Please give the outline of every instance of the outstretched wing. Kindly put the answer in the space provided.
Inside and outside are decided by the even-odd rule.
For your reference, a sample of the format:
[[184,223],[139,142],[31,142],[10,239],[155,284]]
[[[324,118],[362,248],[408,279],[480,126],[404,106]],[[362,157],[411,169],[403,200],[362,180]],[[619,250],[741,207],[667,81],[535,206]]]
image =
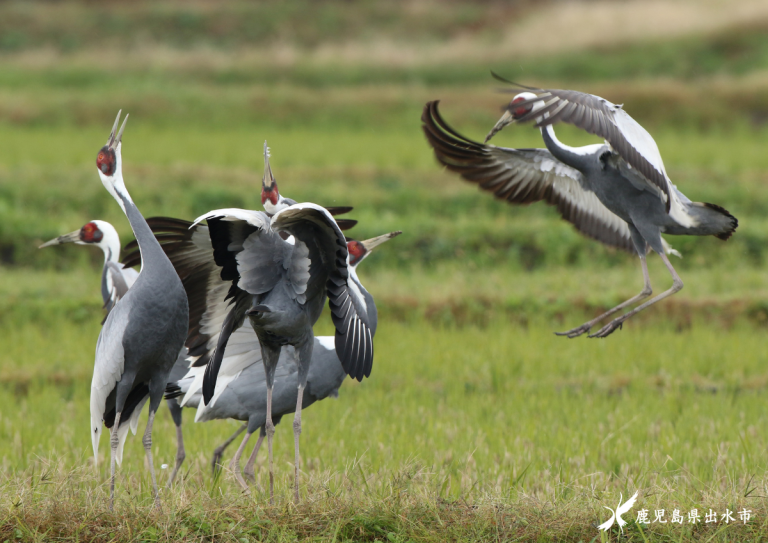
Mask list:
[[373,342],[365,297],[351,275],[348,264],[348,252],[345,237],[328,211],[323,207],[309,203],[294,205],[275,214],[272,219],[272,229],[289,233],[309,248],[310,275],[307,287],[307,298],[315,297],[324,288],[328,294],[333,323],[336,329],[335,343],[338,356],[346,373],[357,380],[370,376],[373,359]]
[[628,226],[624,221],[605,207],[593,192],[584,189],[581,184],[582,174],[554,158],[547,149],[511,149],[481,144],[464,137],[450,127],[442,118],[438,110],[438,101],[427,103],[422,116],[423,129],[428,141],[433,148],[438,161],[470,182],[478,184],[481,189],[493,193],[496,197],[515,204],[526,204],[542,200],[556,207],[563,218],[575,226],[582,234],[608,245],[635,253]]
[[[224,320],[233,301],[228,295],[232,287],[232,279],[222,279],[223,270],[215,261],[209,228],[205,225],[192,223],[184,220],[165,217],[151,217],[147,222],[175,269],[183,284],[189,300],[189,330],[185,345],[189,350],[188,355],[194,366],[205,366],[210,360],[215,350]],[[136,242],[132,241],[125,247],[122,262],[127,267],[140,264],[140,256]]]
[[524,108],[541,100],[544,101],[544,107],[531,112],[519,118],[518,123],[535,120],[537,128],[561,122],[566,122],[584,130],[589,133],[604,138],[623,159],[642,174],[648,181],[662,191],[668,212],[673,198],[671,183],[668,179],[658,147],[650,134],[618,105],[598,96],[571,90],[530,88],[520,85],[519,87],[537,95],[536,98],[515,104],[515,108]]

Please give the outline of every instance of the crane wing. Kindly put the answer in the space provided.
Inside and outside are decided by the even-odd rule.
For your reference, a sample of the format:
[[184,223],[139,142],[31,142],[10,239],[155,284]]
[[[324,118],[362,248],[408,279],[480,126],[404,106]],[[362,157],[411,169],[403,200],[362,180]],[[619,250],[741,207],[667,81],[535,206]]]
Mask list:
[[478,184],[481,189],[492,193],[498,198],[516,204],[526,204],[542,200],[556,207],[564,219],[572,224],[583,234],[607,245],[635,253],[635,249],[626,222],[606,208],[593,192],[584,189],[581,182],[582,174],[554,158],[547,149],[512,149],[480,144],[459,134],[444,121],[438,110],[438,101],[426,104],[422,117],[423,130],[439,162],[469,181]]
[[[189,330],[185,345],[189,349],[188,356],[194,366],[205,366],[214,354],[223,323],[232,303],[237,301],[228,296],[232,287],[232,279],[226,280],[222,278],[223,270],[216,264],[209,229],[205,224],[194,224],[184,220],[165,217],[151,217],[147,222],[181,279],[189,300]],[[140,256],[136,242],[132,241],[124,249],[122,262],[127,268],[140,263]]]
[[320,289],[326,289],[334,325],[336,329],[335,344],[338,356],[346,373],[357,380],[370,376],[373,359],[373,342],[365,298],[349,269],[346,239],[333,218],[325,208],[312,203],[302,203],[286,208],[272,217],[272,228],[277,231],[286,231],[309,248],[308,257],[311,263],[307,288],[307,297],[313,296]]
[[98,445],[103,426],[103,420],[106,408],[107,399],[122,376],[124,369],[124,349],[122,343],[122,331],[127,327],[128,319],[128,311],[110,312],[99,335],[97,342],[94,369],[92,380],[90,400],[91,428],[91,435],[95,461],[98,461]]
[[545,107],[532,111],[516,120],[520,122],[535,120],[537,128],[561,122],[566,122],[584,130],[589,133],[604,138],[619,155],[644,176],[647,181],[662,191],[667,210],[670,211],[672,187],[666,173],[658,147],[650,134],[618,105],[598,96],[571,90],[530,88],[519,86],[537,95],[535,99],[517,103],[514,107],[523,108],[543,100]]

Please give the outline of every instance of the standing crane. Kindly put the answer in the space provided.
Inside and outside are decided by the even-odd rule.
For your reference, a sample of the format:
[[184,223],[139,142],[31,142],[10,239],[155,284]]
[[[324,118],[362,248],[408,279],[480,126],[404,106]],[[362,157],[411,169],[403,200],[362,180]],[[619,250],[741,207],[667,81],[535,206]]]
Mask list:
[[[336,332],[335,339],[336,350],[345,372],[358,380],[370,375],[373,359],[373,345],[363,289],[354,271],[347,264],[348,251],[344,235],[329,211],[315,204],[303,203],[286,207],[271,217],[265,212],[236,209],[215,210],[204,215],[193,223],[191,238],[200,251],[214,251],[206,266],[184,269],[188,264],[181,262],[175,266],[180,277],[188,276],[187,286],[193,315],[202,314],[198,326],[191,326],[187,344],[190,355],[204,361],[207,367],[203,381],[204,403],[209,403],[214,395],[217,378],[229,338],[248,318],[259,340],[267,383],[267,411],[266,430],[270,459],[270,500],[274,495],[274,474],[272,458],[272,439],[274,428],[271,415],[272,393],[275,372],[282,347],[291,344],[296,350],[299,389],[294,420],[295,466],[294,496],[299,499],[299,437],[301,430],[301,407],[314,341],[313,328],[328,296]],[[272,177],[269,159],[265,152],[265,176]],[[208,221],[205,228],[199,223]]]
[[[230,336],[222,361],[213,397],[206,407],[201,392],[205,368],[194,366],[184,378],[166,388],[166,398],[177,398],[184,395],[181,405],[198,406],[196,422],[230,418],[246,421],[247,433],[230,464],[230,468],[241,487],[248,492],[247,484],[240,474],[240,458],[251,435],[259,430],[259,437],[242,475],[253,481],[255,460],[266,433],[266,399],[267,387],[259,340],[251,326],[242,326]],[[303,409],[329,396],[336,396],[346,374],[337,356],[333,336],[315,337],[302,405]],[[297,403],[299,371],[294,348],[287,345],[281,352],[275,375],[272,412],[273,423],[277,424],[284,415],[294,412]],[[402,233],[397,231],[364,241],[348,241],[349,266],[352,271],[378,246]],[[172,233],[164,237],[166,251],[172,262],[183,260],[190,262],[196,252],[193,243],[183,243],[186,233],[178,232],[173,240]],[[375,333],[377,324],[376,306],[371,295],[363,290],[372,338]],[[214,469],[221,453],[217,448],[212,464]]]
[[[507,124],[533,121],[540,128],[546,149],[512,149],[477,143],[457,133],[439,115],[437,101],[426,104],[422,117],[423,130],[439,162],[482,188],[511,203],[522,204],[543,200],[556,207],[564,219],[572,223],[580,232],[605,244],[633,252],[639,256],[644,280],[642,292],[578,327],[558,334],[573,338],[590,331],[595,324],[652,294],[646,259],[648,246],[659,255],[674,280],[671,288],[608,323],[590,337],[606,338],[632,316],[682,289],[683,283],[667,257],[667,253],[677,253],[661,238],[661,233],[677,235],[712,235],[726,241],[738,226],[738,220],[719,205],[691,201],[674,186],[667,175],[657,146],[651,135],[619,106],[597,96],[569,90],[537,89],[525,87],[526,91],[516,95],[501,118],[486,137],[486,142]],[[562,144],[555,136],[553,125],[558,122],[566,122],[605,139],[605,143],[575,148]]]
[[[186,221],[164,217],[152,217],[147,220],[148,225],[169,255],[177,255],[175,244],[191,240],[189,229],[192,223]],[[267,161],[262,181],[261,202],[269,216],[296,203],[293,199],[287,198],[280,193],[269,163],[269,149],[265,140],[264,147],[264,155]],[[185,348],[174,366],[168,382],[180,381],[193,368],[204,368],[209,359],[198,355],[205,351],[204,346],[198,346],[197,350],[189,354]],[[168,487],[172,484],[185,458],[181,426],[181,408],[175,398],[166,400],[176,425],[177,438],[179,445],[177,451],[176,464],[168,482]],[[123,266],[127,273],[137,273],[131,268],[140,265],[141,257],[137,242],[133,240],[126,245]],[[347,206],[329,206],[325,207],[334,217],[339,228],[344,232],[357,224],[356,220],[335,218],[350,211],[354,208]],[[214,452],[212,463],[214,471],[224,451],[247,427],[247,423],[242,426],[220,446]],[[187,265],[176,267],[186,288],[187,283],[186,279],[191,267]],[[187,290],[188,297],[191,301],[199,298],[199,292]],[[119,254],[119,241],[113,254]],[[191,366],[187,361],[188,353],[192,359]],[[198,402],[194,402],[190,407],[197,407]],[[213,259],[212,251],[209,256],[209,261]],[[196,314],[193,309],[189,315]]]
[[98,460],[98,446],[103,424],[111,430],[111,463],[110,508],[114,508],[115,482],[115,463],[122,460],[122,451],[128,428],[120,421],[129,421],[130,426],[135,430],[141,409],[149,398],[149,417],[143,440],[153,486],[155,506],[161,508],[151,451],[151,435],[155,414],[160,404],[169,375],[186,338],[188,322],[188,303],[186,294],[177,274],[125,187],[122,171],[121,142],[127,115],[119,131],[120,112],[119,111],[106,145],[98,152],[96,164],[102,183],[127,216],[141,251],[142,270],[134,284],[109,312],[97,342],[94,371],[91,388],[91,433],[94,455]]
[[[68,243],[74,243],[78,245],[90,245],[99,247],[104,253],[104,264],[102,272],[101,289],[104,305],[108,314],[117,302],[122,298],[138,277],[140,273],[131,267],[125,266],[119,262],[120,248],[119,234],[109,222],[98,220],[93,220],[86,224],[81,229],[57,237],[39,246],[41,248]],[[173,399],[167,399],[166,403],[170,411],[176,428],[177,446],[177,451],[174,468],[169,478],[167,486],[172,485],[185,459],[185,452],[182,428],[182,411],[179,402]],[[188,367],[186,360],[186,348],[182,348],[179,354],[169,377],[171,381],[180,379],[187,373]],[[137,255],[136,263],[140,263],[140,255]]]

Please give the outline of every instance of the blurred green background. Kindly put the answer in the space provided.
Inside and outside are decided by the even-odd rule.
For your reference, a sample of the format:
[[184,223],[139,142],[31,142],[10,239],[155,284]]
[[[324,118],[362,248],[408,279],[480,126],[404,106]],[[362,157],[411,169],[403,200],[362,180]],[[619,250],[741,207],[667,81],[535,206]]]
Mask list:
[[[21,469],[62,442],[34,438],[18,447],[22,419],[13,406],[50,392],[76,412],[70,461],[88,456],[86,398],[101,313],[98,285],[102,256],[98,250],[79,247],[36,249],[42,242],[97,218],[113,222],[126,244],[131,238],[127,220],[99,181],[93,163],[119,108],[130,115],[122,146],[126,183],[144,216],[167,215],[189,219],[219,207],[259,208],[263,140],[268,140],[281,192],[297,200],[356,207],[350,216],[361,222],[351,233],[360,239],[397,229],[405,233],[376,252],[359,273],[379,305],[381,322],[373,378],[306,412],[307,456],[319,455],[317,466],[328,468],[366,451],[380,469],[414,457],[429,465],[439,462],[456,478],[452,493],[479,487],[504,493],[512,480],[547,495],[554,482],[600,472],[605,483],[656,467],[668,454],[652,425],[671,424],[669,402],[681,413],[692,404],[703,405],[692,420],[720,428],[681,462],[706,481],[714,481],[712,451],[723,443],[765,450],[768,439],[746,427],[761,427],[768,375],[762,343],[768,321],[765,268],[768,245],[768,4],[762,0],[537,2],[394,0],[252,2],[248,1],[0,2],[0,350],[0,381],[10,397],[0,417],[0,468]],[[681,293],[646,312],[605,341],[555,339],[549,332],[571,327],[641,290],[642,281],[637,259],[584,239],[543,203],[513,209],[438,167],[420,131],[420,111],[427,100],[440,99],[443,116],[460,132],[479,140],[495,122],[508,98],[490,70],[523,84],[572,88],[597,94],[620,104],[655,136],[671,179],[691,200],[718,203],[741,222],[732,240],[667,237],[685,258],[673,261],[686,285]],[[343,412],[376,412],[389,397],[400,399],[385,410],[458,418],[455,431],[469,439],[452,441],[434,420],[426,446],[379,447],[361,431],[334,452],[317,451],[311,428],[331,428]],[[592,451],[591,442],[608,425],[630,423],[638,426],[634,442],[612,441],[616,449],[569,462],[574,450]],[[496,137],[498,146],[542,146],[539,133],[529,126],[513,126]],[[553,434],[536,436],[536,424],[514,424],[529,393]],[[462,479],[476,431],[496,435],[467,482]],[[188,449],[199,464],[231,426],[192,438]],[[635,390],[632,406],[609,423],[603,409],[614,405],[617,390]],[[760,454],[733,469],[734,484],[766,467]],[[649,264],[656,293],[671,283],[656,257]],[[380,423],[379,436],[397,436],[407,426],[395,416]],[[570,145],[591,144],[595,139],[564,127],[557,132]],[[553,414],[579,413],[585,399],[598,405],[579,423]],[[141,464],[139,439],[125,453]],[[173,435],[158,439],[170,459]],[[536,477],[517,478],[527,464]],[[36,433],[51,423],[40,417]],[[455,345],[454,351],[423,346]],[[442,400],[452,408],[434,411]],[[331,331],[326,318],[318,329]]]

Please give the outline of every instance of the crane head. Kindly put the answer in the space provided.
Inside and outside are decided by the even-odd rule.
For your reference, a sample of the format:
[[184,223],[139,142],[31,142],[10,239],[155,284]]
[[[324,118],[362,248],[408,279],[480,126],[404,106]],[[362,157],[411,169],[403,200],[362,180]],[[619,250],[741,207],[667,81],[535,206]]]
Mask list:
[[78,230],[62,235],[50,240],[39,247],[40,248],[68,243],[74,243],[78,245],[96,245],[104,251],[107,259],[117,261],[119,256],[120,248],[119,235],[113,226],[109,222],[98,220],[93,220],[86,224]]
[[123,123],[118,133],[117,129],[120,119],[121,109],[118,114],[106,144],[98,153],[96,163],[100,173],[106,176],[110,177],[114,175],[117,169],[118,163],[118,156],[120,152],[122,135],[127,121],[128,115],[124,118]]
[[103,239],[104,234],[94,220],[86,224],[80,229],[57,237],[39,246],[39,248],[55,245],[69,243],[74,243],[79,245],[92,244],[97,244]]
[[347,246],[349,255],[349,265],[355,267],[366,258],[375,247],[401,234],[401,231],[396,231],[390,233],[366,240],[362,241],[351,240],[347,242]]
[[122,177],[121,158],[121,147],[122,137],[128,117],[126,114],[119,132],[117,129],[120,119],[121,111],[119,111],[106,144],[98,152],[96,161],[97,169],[103,185],[118,202],[124,212],[126,210],[124,200],[132,202],[131,198],[125,189]]
[[529,92],[523,92],[516,95],[510,102],[506,108],[502,116],[485,138],[486,143],[498,132],[507,125],[513,123],[533,110],[537,110],[544,106],[543,100],[535,100],[538,98],[536,94]]
[[269,161],[270,155],[270,151],[266,141],[264,143],[264,158],[265,166],[264,175],[262,181],[262,186],[261,201],[268,213],[273,214],[279,211],[278,204],[280,197],[276,181],[273,175]]

